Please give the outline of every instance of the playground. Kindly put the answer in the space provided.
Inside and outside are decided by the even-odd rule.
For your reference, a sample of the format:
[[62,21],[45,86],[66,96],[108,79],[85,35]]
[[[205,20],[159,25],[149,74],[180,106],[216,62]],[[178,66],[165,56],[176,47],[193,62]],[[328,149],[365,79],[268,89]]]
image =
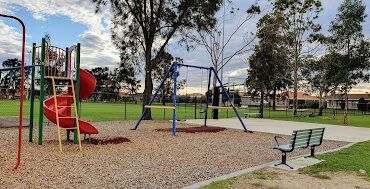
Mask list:
[[[28,186],[37,186],[41,188],[57,187],[86,187],[97,188],[101,187],[116,188],[122,186],[129,188],[179,188],[218,176],[279,159],[280,155],[277,151],[270,150],[274,145],[273,134],[254,132],[253,134],[245,133],[240,130],[230,129],[215,133],[188,133],[178,132],[176,137],[171,136],[169,131],[164,132],[154,131],[159,128],[171,128],[169,121],[144,121],[136,132],[129,129],[136,123],[132,121],[125,121],[121,122],[101,122],[93,123],[100,132],[98,138],[108,138],[120,136],[126,137],[132,141],[119,144],[98,145],[83,143],[83,153],[78,152],[78,146],[63,141],[64,153],[58,153],[58,141],[55,135],[57,129],[54,125],[46,126],[44,130],[44,145],[40,146],[35,143],[24,143],[24,153],[22,167],[15,172],[8,168],[14,163],[14,151],[9,150],[16,142],[15,136],[16,128],[1,129],[0,137],[0,157],[2,177],[0,179],[0,185],[5,186],[22,188]],[[318,151],[337,148],[347,144],[346,142],[332,141],[325,141]],[[306,154],[308,150],[298,150],[291,156]],[[196,126],[178,123],[178,128],[187,128]],[[24,137],[28,138],[28,132],[24,132]]]
[[[97,86],[97,79],[89,72],[81,67],[81,44],[76,43],[69,47],[58,47],[51,45],[48,38],[42,38],[40,44],[32,43],[32,59],[27,65],[24,58],[25,42],[25,30],[23,22],[16,17],[0,14],[1,16],[18,20],[23,26],[23,49],[21,66],[10,67],[0,69],[0,73],[15,78],[16,72],[20,72],[19,100],[1,100],[2,105],[11,106],[0,110],[0,121],[5,120],[7,125],[15,123],[9,127],[0,127],[0,186],[7,188],[25,188],[29,187],[50,188],[143,188],[180,188],[207,181],[243,170],[252,169],[279,161],[275,166],[293,169],[289,164],[291,157],[305,156],[310,153],[308,161],[316,160],[315,152],[325,152],[370,140],[370,130],[366,119],[359,115],[358,122],[354,122],[356,127],[342,127],[335,125],[336,121],[324,121],[328,125],[302,122],[311,122],[303,115],[294,122],[272,120],[275,115],[287,114],[287,110],[279,112],[267,112],[271,120],[250,118],[249,114],[256,115],[254,110],[236,107],[227,87],[222,81],[214,67],[198,66],[175,61],[166,71],[144,106],[132,103],[118,104],[85,102],[94,92]],[[178,103],[179,96],[178,85],[182,78],[187,80],[189,68],[202,71],[201,98],[200,105]],[[157,102],[161,97],[161,91],[167,81],[174,82],[169,86],[173,92],[171,100],[168,104]],[[25,100],[25,81],[29,82],[29,100]],[[279,145],[278,138],[285,139],[288,144]],[[275,170],[275,174],[291,174]],[[309,167],[307,172],[311,173],[316,171]],[[153,120],[144,120],[148,116],[152,116]],[[212,76],[216,85],[212,88]],[[118,110],[117,114],[112,113],[112,109]],[[263,174],[270,174],[270,168]],[[203,74],[206,81],[203,87]],[[39,93],[35,94],[37,84]],[[26,79],[26,72],[30,77]]]

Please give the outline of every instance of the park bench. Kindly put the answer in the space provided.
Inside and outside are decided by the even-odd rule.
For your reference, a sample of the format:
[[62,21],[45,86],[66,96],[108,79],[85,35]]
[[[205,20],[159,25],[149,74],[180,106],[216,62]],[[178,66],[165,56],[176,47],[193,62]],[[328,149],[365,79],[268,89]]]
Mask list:
[[245,113],[244,112],[245,118],[249,118],[252,114],[253,115],[256,117],[260,117],[261,114],[259,113],[247,113],[249,112]]
[[290,144],[286,144],[280,145],[277,139],[280,138],[284,138],[279,136],[275,136],[275,140],[277,144],[277,147],[272,148],[282,152],[282,159],[281,163],[274,165],[276,166],[281,165],[285,165],[292,169],[294,168],[287,164],[287,153],[292,152],[295,150],[293,149],[302,148],[306,148],[310,147],[311,151],[310,156],[306,156],[309,157],[316,158],[315,155],[315,148],[316,146],[320,146],[322,143],[325,128],[315,128],[313,129],[295,130],[291,136]]

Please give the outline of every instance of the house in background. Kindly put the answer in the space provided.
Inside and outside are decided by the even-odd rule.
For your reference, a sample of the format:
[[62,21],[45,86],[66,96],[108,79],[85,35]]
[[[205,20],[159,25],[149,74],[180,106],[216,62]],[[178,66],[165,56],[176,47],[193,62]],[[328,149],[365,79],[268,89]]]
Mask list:
[[[283,92],[276,95],[276,108],[279,109],[283,109],[290,108],[290,110],[293,106],[293,103],[294,93],[292,92]],[[313,103],[318,103],[318,98],[307,93],[303,92],[298,92],[297,95],[298,102],[299,108],[306,107],[304,106],[315,104]],[[260,101],[259,97],[243,96],[241,97],[242,101],[242,106],[258,106],[260,105]],[[267,95],[264,103],[266,107],[270,106],[271,108],[273,105],[273,100],[268,96]]]
[[[255,96],[254,97],[252,96],[241,96],[241,107],[256,107],[260,106],[260,98]],[[264,100],[264,106],[268,106],[268,104],[267,100]]]
[[[276,107],[279,108],[292,108],[293,106],[294,92],[287,91],[289,92],[283,92],[279,94],[277,94],[276,99]],[[298,103],[298,107],[302,107],[308,104],[312,104],[316,102],[318,102],[318,97],[314,96],[311,95],[305,92],[298,92],[297,95]],[[270,104],[271,107],[273,103],[272,99],[271,98],[269,102]]]
[[[342,94],[335,94],[337,95],[332,95],[327,97],[326,99],[327,103],[327,108],[332,109],[344,109],[345,103],[345,96]],[[365,100],[370,101],[370,94],[366,93],[362,94],[348,94],[348,109],[358,109],[358,105],[357,107],[360,98],[363,97]]]

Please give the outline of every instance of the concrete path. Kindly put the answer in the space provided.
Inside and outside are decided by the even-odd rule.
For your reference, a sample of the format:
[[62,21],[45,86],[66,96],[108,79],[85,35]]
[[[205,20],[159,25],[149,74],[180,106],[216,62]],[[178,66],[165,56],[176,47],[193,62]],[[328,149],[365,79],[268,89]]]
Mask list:
[[[18,127],[19,121],[19,117],[13,116],[11,117],[0,117],[0,128],[14,127]],[[29,126],[29,120],[28,118],[24,118],[23,121],[23,125],[25,126]]]
[[323,161],[315,158],[309,158],[301,157],[299,158],[293,159],[288,161],[287,164],[293,167],[293,169],[292,169],[285,165],[277,165],[279,166],[271,165],[270,167],[286,170],[291,171],[295,171],[301,168],[303,168],[317,164]]
[[[258,119],[251,118],[247,119],[243,119],[246,125],[248,130],[276,134],[291,135],[293,130],[324,127],[326,128],[325,132],[324,139],[348,142],[360,142],[370,140],[370,128],[365,128],[345,126],[333,125],[325,124],[307,123],[301,122],[285,121],[265,119]],[[243,129],[238,119],[236,118],[230,119],[223,119],[215,120],[211,119],[207,120],[207,125],[228,128],[239,129]],[[186,123],[200,125],[204,125],[204,120],[199,119],[195,120],[187,120]]]

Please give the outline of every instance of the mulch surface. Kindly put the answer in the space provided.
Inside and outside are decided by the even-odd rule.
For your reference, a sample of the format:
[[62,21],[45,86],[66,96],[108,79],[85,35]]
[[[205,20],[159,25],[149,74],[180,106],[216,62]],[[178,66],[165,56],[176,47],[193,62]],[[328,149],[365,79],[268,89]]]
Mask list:
[[114,138],[98,139],[94,139],[93,137],[90,141],[91,144],[98,145],[116,144],[118,144],[126,142],[131,142],[128,138],[122,137],[116,137]]
[[[0,129],[0,188],[126,188],[175,189],[184,187],[191,184],[265,163],[281,159],[281,152],[271,149],[276,145],[273,134],[256,132],[252,134],[243,132],[243,130],[228,129],[217,133],[201,132],[196,134],[182,132],[178,132],[175,138],[170,132],[156,132],[155,129],[171,128],[172,124],[168,121],[144,121],[136,131],[130,130],[137,121],[113,121],[104,122],[93,123],[99,130],[99,134],[93,137],[99,144],[125,141],[124,137],[132,141],[111,145],[97,145],[86,143],[82,145],[82,152],[80,152],[78,146],[70,142],[63,141],[63,153],[59,152],[57,130],[55,125],[44,126],[44,145],[38,145],[36,135],[33,143],[28,143],[28,129],[23,130],[23,138],[21,167],[17,171],[12,171],[16,158],[17,132],[19,128]],[[323,144],[316,151],[321,151],[340,147],[348,143],[324,140]],[[178,122],[177,129],[182,130],[189,130],[210,129]],[[288,159],[297,155],[308,154],[310,149],[299,149],[288,155]],[[285,139],[289,142],[289,135]],[[66,136],[64,131],[62,138]]]
[[[202,127],[190,127],[176,128],[176,132],[193,133],[215,133],[220,132],[226,130],[226,128],[216,127],[204,126],[200,126]],[[164,132],[168,132],[172,131],[172,128],[161,128],[159,129],[155,129],[155,131]]]

